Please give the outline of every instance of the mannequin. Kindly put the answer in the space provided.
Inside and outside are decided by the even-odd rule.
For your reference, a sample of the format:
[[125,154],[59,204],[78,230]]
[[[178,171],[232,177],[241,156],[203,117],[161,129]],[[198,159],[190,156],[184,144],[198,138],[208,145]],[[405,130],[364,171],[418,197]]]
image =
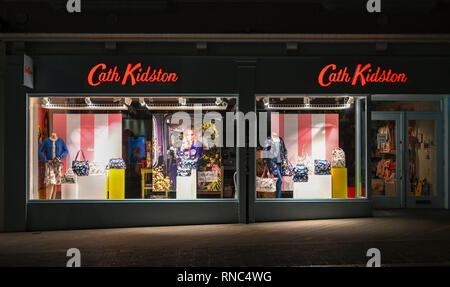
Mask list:
[[270,173],[278,179],[276,185],[276,198],[281,198],[282,192],[281,190],[283,181],[283,177],[281,171],[281,166],[283,161],[287,156],[287,151],[283,140],[276,132],[272,132],[270,137],[266,140],[265,144],[264,149],[266,156],[264,157],[264,161],[265,165],[269,167]]
[[45,139],[39,149],[39,155],[45,163],[45,180],[44,180],[46,187],[46,199],[56,199],[56,195],[57,185],[61,185],[62,173],[62,166],[63,162],[61,160],[68,154],[68,150],[64,140],[58,137],[56,133],[52,132],[49,138]]

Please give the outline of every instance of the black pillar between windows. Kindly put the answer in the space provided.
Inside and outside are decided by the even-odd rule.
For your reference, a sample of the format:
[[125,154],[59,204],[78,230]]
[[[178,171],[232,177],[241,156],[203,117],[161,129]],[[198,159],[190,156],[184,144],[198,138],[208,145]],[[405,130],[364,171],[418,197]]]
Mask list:
[[2,106],[4,106],[4,113],[2,113],[4,122],[4,147],[3,145],[4,154],[3,161],[5,165],[3,174],[4,178],[3,186],[4,190],[4,209],[4,231],[9,232],[26,231],[26,195],[27,190],[26,178],[28,177],[27,170],[27,151],[28,147],[27,142],[27,133],[26,124],[28,111],[27,110],[26,93],[32,90],[23,86],[23,55],[21,56],[10,56],[6,57],[6,70],[8,71],[5,76],[5,90]]
[[[239,209],[239,223],[251,223],[255,222],[255,213],[254,209],[255,195],[256,157],[256,147],[249,147],[249,135],[256,135],[256,130],[249,131],[249,122],[245,120],[245,127],[239,127],[240,129],[245,128],[245,147],[238,147],[238,169],[239,193],[239,200],[240,204]],[[241,59],[237,61],[238,71],[238,87],[239,97],[238,101],[239,111],[245,115],[249,112],[255,112],[255,80],[256,60],[252,59]]]
[[4,192],[5,194],[4,175],[4,141],[5,137],[4,132],[5,128],[4,109],[5,85],[6,67],[6,47],[5,42],[0,42],[0,232],[4,231],[5,216],[4,212],[5,204],[5,200]]

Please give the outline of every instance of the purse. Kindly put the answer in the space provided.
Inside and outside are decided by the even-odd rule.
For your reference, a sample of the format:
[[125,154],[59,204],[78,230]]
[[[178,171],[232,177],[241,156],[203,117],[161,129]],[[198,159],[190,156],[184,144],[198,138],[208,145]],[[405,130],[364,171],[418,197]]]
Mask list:
[[317,175],[330,175],[331,173],[330,161],[328,160],[315,160],[314,163],[314,174]]
[[305,150],[303,144],[302,149],[302,151],[301,156],[298,156],[297,161],[297,165],[301,165],[306,167],[308,172],[308,174],[312,174],[314,171],[314,162],[312,159]]
[[66,173],[64,175],[62,179],[62,183],[72,184],[76,184],[77,182],[77,175],[73,173],[72,169],[68,169]]
[[300,165],[298,165],[293,168],[294,175],[293,178],[294,183],[295,182],[308,182],[308,169],[306,166]]
[[177,176],[191,176],[191,169],[189,168],[178,168],[177,171]]
[[107,168],[110,169],[126,169],[126,165],[123,159],[121,158],[111,158],[109,161]]
[[281,172],[282,176],[293,176],[293,169],[292,165],[288,159],[286,158],[282,160],[281,168]]
[[345,167],[345,153],[341,148],[337,148],[332,151],[332,153],[331,166],[334,168]]
[[[72,171],[78,176],[88,176],[89,174],[89,163],[85,158],[85,156],[82,150],[79,150],[75,158],[72,162]],[[80,152],[81,152],[83,157],[83,161],[79,161],[78,158]]]
[[[269,172],[265,169],[261,177],[256,176],[256,191],[259,192],[275,192],[276,190],[276,184],[278,179],[269,177],[268,173]],[[267,175],[266,176],[266,177],[263,176]]]

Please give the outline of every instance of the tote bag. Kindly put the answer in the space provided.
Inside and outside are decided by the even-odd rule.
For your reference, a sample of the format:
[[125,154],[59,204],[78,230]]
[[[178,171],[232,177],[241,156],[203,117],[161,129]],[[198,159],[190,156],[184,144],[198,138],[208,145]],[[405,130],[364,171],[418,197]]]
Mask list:
[[[85,158],[85,156],[82,150],[79,150],[75,158],[72,162],[72,171],[78,176],[88,176],[89,174],[89,163]],[[83,159],[82,161],[78,160],[78,157],[80,152],[81,152]]]

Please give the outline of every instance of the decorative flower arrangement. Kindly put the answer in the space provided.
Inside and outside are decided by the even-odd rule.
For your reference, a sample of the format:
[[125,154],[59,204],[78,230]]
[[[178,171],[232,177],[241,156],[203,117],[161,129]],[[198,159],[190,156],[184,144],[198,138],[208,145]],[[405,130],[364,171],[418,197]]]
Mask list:
[[171,181],[169,177],[165,177],[162,171],[162,167],[160,166],[153,169],[152,177],[153,185],[153,190],[156,191],[169,191],[171,183]]
[[211,123],[206,123],[202,125],[202,138],[208,130],[209,133],[207,141],[207,146],[210,147],[216,147],[219,135],[219,133],[215,125],[216,124],[209,122]]
[[[169,191],[172,181],[171,183],[170,177],[165,177],[162,171],[162,166],[158,166],[158,167],[153,168],[152,173],[153,191]],[[155,138],[154,138],[152,142],[152,146],[153,154],[154,156],[159,154],[161,149],[160,148],[157,144],[157,142]]]

